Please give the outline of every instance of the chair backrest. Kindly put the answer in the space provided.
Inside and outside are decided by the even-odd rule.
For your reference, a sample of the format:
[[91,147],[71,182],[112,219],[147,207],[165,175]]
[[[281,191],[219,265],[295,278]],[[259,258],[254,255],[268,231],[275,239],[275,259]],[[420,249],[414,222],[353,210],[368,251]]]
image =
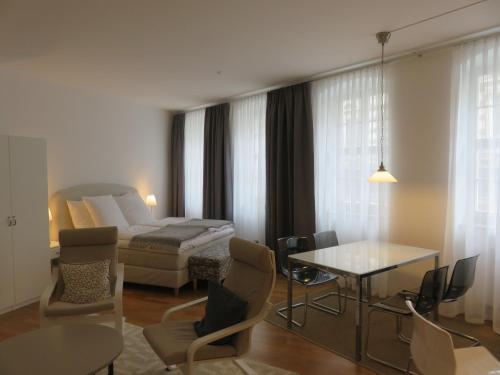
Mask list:
[[291,236],[287,237],[284,237],[277,240],[278,245],[277,254],[279,268],[281,273],[285,275],[288,275],[287,260],[289,255],[310,251],[313,247],[312,241],[309,237],[303,236]]
[[315,249],[321,249],[331,247],[338,246],[339,244],[336,232],[333,230],[328,230],[330,231],[326,231],[315,233],[314,232]]
[[412,360],[420,373],[427,375],[455,375],[456,363],[452,339],[450,334],[421,316],[415,309],[411,301],[406,301],[407,306],[413,312],[413,332],[410,347]]
[[422,281],[419,294],[415,306],[415,310],[422,314],[428,313],[434,310],[439,305],[443,298],[447,278],[448,266],[437,268],[426,272]]
[[60,255],[59,261],[63,263],[88,263],[100,261],[108,259],[111,261],[110,266],[110,280],[114,281],[116,277],[117,251],[117,227],[104,227],[102,228],[68,229],[59,231]]
[[[274,254],[268,247],[251,242],[238,238],[232,238],[229,244],[229,248],[232,262],[223,285],[242,299],[248,302],[247,319],[253,318],[270,307],[269,302],[274,285],[276,275]],[[239,355],[246,353],[250,346],[250,329],[238,334],[234,341],[234,345]]]
[[445,294],[444,299],[446,301],[454,301],[463,296],[472,286],[474,282],[476,266],[479,254],[472,257],[462,259],[457,261],[454,268],[451,279]]

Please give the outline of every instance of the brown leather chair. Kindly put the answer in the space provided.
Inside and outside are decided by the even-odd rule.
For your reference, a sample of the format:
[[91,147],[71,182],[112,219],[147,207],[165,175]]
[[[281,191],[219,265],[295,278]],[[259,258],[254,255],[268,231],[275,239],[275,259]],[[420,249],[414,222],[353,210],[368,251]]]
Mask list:
[[64,288],[64,282],[57,266],[53,269],[51,283],[47,287],[42,295],[40,302],[40,325],[43,327],[77,321],[80,322],[99,323],[111,320],[115,322],[115,328],[122,334],[123,326],[122,296],[124,273],[124,265],[117,262],[117,227],[107,227],[103,228],[97,228],[61,230],[59,234],[60,250],[60,262],[69,264],[82,263],[90,263],[110,259],[109,277],[111,286],[111,297],[94,303],[76,304],[60,301]]
[[[189,375],[193,373],[194,362],[229,357],[238,358],[247,353],[250,347],[252,328],[266,317],[272,306],[270,299],[276,278],[274,253],[264,246],[237,238],[232,238],[229,247],[232,262],[224,286],[248,303],[248,310],[246,320],[237,324],[202,337],[197,337],[194,327],[194,321],[181,321],[169,319],[172,314],[180,310],[208,301],[206,297],[166,310],[161,323],[144,328],[144,335],[157,355],[162,359],[167,366],[180,365],[184,364],[185,373]],[[209,344],[224,337],[229,336],[238,333],[231,345],[223,345],[217,346]],[[240,363],[240,368],[246,367]]]

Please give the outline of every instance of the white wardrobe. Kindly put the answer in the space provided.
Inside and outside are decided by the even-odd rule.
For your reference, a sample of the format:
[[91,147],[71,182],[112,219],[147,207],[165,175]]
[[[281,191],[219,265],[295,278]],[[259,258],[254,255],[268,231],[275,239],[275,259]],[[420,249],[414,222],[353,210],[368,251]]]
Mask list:
[[0,313],[5,312],[37,300],[50,279],[50,259],[48,219],[46,142],[42,139],[0,135]]

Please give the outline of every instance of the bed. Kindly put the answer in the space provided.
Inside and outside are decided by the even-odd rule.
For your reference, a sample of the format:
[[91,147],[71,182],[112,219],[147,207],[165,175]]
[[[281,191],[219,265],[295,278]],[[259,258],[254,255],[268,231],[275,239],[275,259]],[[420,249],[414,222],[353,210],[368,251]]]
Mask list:
[[[138,225],[118,226],[119,236],[118,247],[119,261],[125,264],[125,281],[129,282],[173,288],[177,295],[180,287],[190,282],[188,267],[188,261],[189,257],[211,247],[227,244],[235,232],[232,223],[213,221],[196,221],[200,219],[178,218],[169,217]],[[133,187],[117,184],[87,184],[71,187],[57,192],[50,198],[49,205],[53,219],[51,231],[51,239],[57,241],[58,230],[74,228],[70,213],[68,208],[67,201],[81,201],[83,197],[91,197],[107,195],[117,197],[137,191]],[[180,236],[176,241],[172,241],[172,233],[186,231],[184,238]],[[206,230],[202,231],[199,225],[206,225]]]

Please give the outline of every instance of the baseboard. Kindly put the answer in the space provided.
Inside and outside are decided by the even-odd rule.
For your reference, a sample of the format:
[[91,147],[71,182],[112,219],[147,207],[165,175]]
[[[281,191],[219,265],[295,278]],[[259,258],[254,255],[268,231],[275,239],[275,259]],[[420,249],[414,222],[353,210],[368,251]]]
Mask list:
[[25,301],[16,304],[3,309],[0,309],[0,315],[13,311],[20,308],[31,304],[37,302],[39,302],[40,298],[41,297],[35,297],[35,298]]

